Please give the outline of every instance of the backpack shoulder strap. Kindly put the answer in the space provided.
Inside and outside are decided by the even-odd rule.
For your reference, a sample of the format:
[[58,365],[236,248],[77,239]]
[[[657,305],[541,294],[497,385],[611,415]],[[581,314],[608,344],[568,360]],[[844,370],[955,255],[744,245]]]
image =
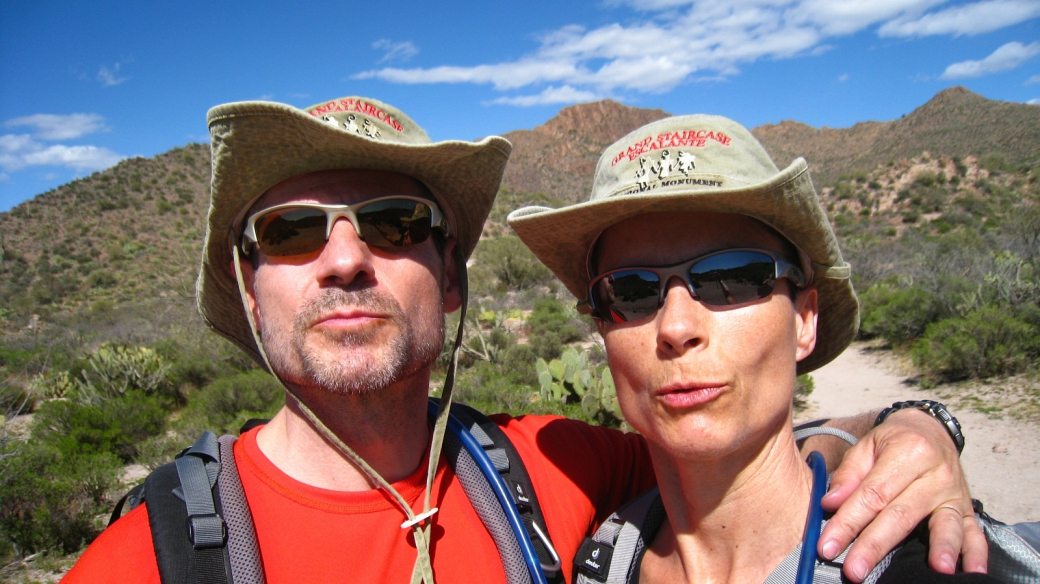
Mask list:
[[623,506],[606,520],[591,538],[585,538],[574,559],[578,584],[604,583],[609,584],[627,584],[637,572],[646,548],[656,535],[666,516],[659,490],[655,487]]
[[220,469],[220,455],[216,435],[206,431],[194,445],[180,454],[175,461],[162,466],[149,475],[144,484],[143,498],[146,502],[153,542],[161,579],[164,584],[175,583],[226,584],[232,582],[229,572],[226,545],[227,532],[216,484]]
[[[592,537],[585,539],[575,557],[576,584],[626,584],[637,581],[637,576],[643,555],[662,525],[666,515],[659,490],[655,487],[623,506],[603,523]],[[813,582],[817,584],[851,584],[841,573],[845,557],[849,548],[831,562],[818,560],[814,571]],[[764,584],[793,584],[796,580],[801,548],[800,543],[768,577]],[[874,584],[890,564],[895,551],[888,554],[871,572],[865,580],[864,584]]]
[[146,500],[152,538],[161,580],[165,584],[261,584],[265,582],[254,525],[241,483],[233,451],[235,436],[223,436],[219,440],[210,432],[205,432],[194,445],[181,453],[175,460],[154,470],[141,485],[131,490],[117,505],[112,521],[118,519],[125,501],[131,510]]
[[220,472],[217,484],[220,502],[228,529],[227,548],[227,557],[230,561],[230,568],[233,584],[265,584],[266,581],[255,527],[237,468],[233,450],[237,436],[225,435],[218,440],[221,460]]
[[[452,408],[452,414],[461,419],[469,418],[472,422],[470,429],[494,463],[499,473],[503,478],[516,505],[547,579],[550,584],[555,581],[562,582],[561,560],[552,543],[544,515],[531,479],[521,457],[512,442],[497,424],[481,412],[469,406],[455,403]],[[481,431],[486,436],[480,437]]]
[[990,517],[983,509],[981,501],[974,501],[977,521],[983,529],[989,545],[989,574],[1008,582],[1040,582],[1040,522],[1022,523],[1007,525]]

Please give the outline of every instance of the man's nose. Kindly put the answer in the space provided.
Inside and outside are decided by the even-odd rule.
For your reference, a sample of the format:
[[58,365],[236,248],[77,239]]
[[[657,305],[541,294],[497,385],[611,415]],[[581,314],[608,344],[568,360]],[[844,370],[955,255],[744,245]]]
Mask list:
[[317,260],[319,269],[317,276],[322,282],[332,285],[347,285],[357,280],[369,279],[374,277],[371,251],[368,246],[359,236],[349,219],[340,217],[332,226],[329,237]]
[[676,276],[667,281],[664,302],[657,317],[657,340],[659,349],[669,355],[680,356],[687,351],[702,348],[706,343],[705,307],[691,295],[684,281]]

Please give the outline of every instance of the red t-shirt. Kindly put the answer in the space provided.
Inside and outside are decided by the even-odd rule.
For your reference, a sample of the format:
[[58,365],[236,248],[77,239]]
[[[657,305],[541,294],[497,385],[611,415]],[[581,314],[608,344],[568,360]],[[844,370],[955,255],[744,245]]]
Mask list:
[[[257,446],[255,429],[243,435],[233,449],[256,528],[267,582],[409,582],[417,554],[409,530],[400,529],[405,516],[382,491],[340,492],[313,487],[290,478],[269,461]],[[654,485],[652,468],[643,438],[556,417],[526,416],[516,418],[493,416],[515,445],[531,477],[553,541],[561,557],[567,582],[572,579],[572,559],[583,538],[601,521],[623,503]],[[431,556],[437,583],[466,582],[506,583],[496,546],[473,509],[452,470],[442,463],[434,484],[432,505],[440,508],[433,521]],[[146,510],[142,504],[104,531],[88,548],[62,582],[117,582],[121,584],[160,583]],[[393,485],[417,512],[421,511],[426,465],[422,464],[414,474]]]

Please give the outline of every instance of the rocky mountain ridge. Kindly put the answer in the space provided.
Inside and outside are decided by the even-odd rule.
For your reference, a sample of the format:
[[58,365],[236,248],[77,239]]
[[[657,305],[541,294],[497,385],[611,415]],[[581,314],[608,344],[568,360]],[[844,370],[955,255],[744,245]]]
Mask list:
[[[190,302],[208,197],[209,150],[204,144],[190,144],[149,159],[135,158],[35,197],[0,215],[0,329],[7,320],[24,324],[31,314],[147,298],[178,298]],[[1040,160],[1040,107],[989,100],[962,88],[947,89],[903,118],[887,122],[863,122],[846,129],[816,128],[791,120],[751,130],[782,168],[799,155],[807,158],[820,194],[829,197],[826,186],[838,186],[842,176],[850,186],[838,194],[875,199],[875,191],[853,177],[880,177],[878,170],[927,154],[937,159],[998,158],[1010,167],[1033,168]],[[486,236],[508,234],[504,219],[509,210],[531,203],[554,206],[587,199],[597,158],[607,146],[634,129],[670,114],[661,110],[641,109],[606,100],[566,107],[543,125],[506,134],[515,147]],[[906,173],[904,180],[913,180],[914,173]]]

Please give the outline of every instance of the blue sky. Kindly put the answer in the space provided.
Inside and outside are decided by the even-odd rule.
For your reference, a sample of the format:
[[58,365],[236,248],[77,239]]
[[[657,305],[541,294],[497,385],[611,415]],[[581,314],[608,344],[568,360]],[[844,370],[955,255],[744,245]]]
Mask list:
[[1040,0],[612,0],[559,2],[235,2],[4,2],[0,19],[0,211],[71,180],[108,167],[128,156],[152,156],[190,142],[206,141],[205,113],[209,107],[230,101],[269,99],[302,107],[348,94],[374,97],[403,109],[436,139],[469,139],[541,125],[565,105],[608,97],[638,107],[660,108],[673,113],[715,113],[733,118],[749,127],[792,119],[816,126],[845,127],[860,121],[894,119],[913,110],[944,88],[960,84],[991,99],[1040,104]]

